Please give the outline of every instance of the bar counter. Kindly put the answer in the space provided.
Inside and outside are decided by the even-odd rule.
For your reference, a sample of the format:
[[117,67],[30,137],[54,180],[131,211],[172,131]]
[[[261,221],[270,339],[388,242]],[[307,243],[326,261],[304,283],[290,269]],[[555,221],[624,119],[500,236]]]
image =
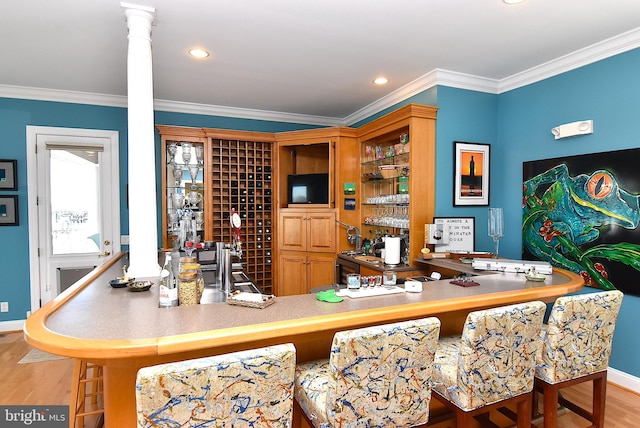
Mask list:
[[[24,330],[27,343],[46,352],[90,361],[104,366],[105,426],[123,428],[136,426],[135,405],[135,376],[140,367],[166,362],[206,356],[280,343],[292,342],[296,346],[298,363],[328,356],[331,340],[335,331],[437,315],[442,321],[441,335],[459,334],[468,311],[532,300],[553,301],[559,296],[580,290],[583,286],[582,278],[568,271],[557,269],[543,282],[528,282],[522,274],[494,273],[473,277],[479,286],[466,288],[450,284],[448,280],[426,282],[422,293],[407,293],[352,299],[346,297],[340,304],[317,301],[314,294],[278,297],[273,305],[260,309],[218,303],[159,309],[157,278],[148,292],[131,292],[124,288],[114,289],[108,284],[110,280],[122,274],[121,268],[126,262],[126,253],[120,253],[34,313],[26,321]],[[294,415],[294,426],[300,426],[299,415]]]

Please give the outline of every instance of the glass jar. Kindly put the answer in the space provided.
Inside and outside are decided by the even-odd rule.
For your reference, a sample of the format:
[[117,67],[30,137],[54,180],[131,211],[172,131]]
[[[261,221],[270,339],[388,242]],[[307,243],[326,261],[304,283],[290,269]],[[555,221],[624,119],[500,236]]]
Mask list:
[[186,272],[180,272],[178,276],[178,300],[180,306],[186,306],[199,304],[201,295],[198,284],[197,272],[193,271],[188,271]]

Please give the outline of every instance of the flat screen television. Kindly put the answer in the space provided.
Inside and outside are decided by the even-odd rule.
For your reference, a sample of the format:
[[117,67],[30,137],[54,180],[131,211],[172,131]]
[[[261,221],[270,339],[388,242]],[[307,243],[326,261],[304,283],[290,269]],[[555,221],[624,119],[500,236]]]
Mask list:
[[289,204],[328,204],[328,186],[329,180],[328,173],[319,173],[317,174],[294,174],[288,176],[288,200]]

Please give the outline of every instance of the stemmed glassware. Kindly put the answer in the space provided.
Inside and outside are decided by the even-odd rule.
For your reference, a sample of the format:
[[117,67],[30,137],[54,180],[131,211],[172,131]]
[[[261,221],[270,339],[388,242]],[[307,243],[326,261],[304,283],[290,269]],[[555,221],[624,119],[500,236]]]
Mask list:
[[183,167],[180,165],[175,164],[172,171],[175,180],[175,184],[176,186],[180,186],[182,180],[183,172]]
[[499,242],[500,238],[504,235],[504,227],[503,208],[489,208],[488,217],[488,235],[492,237],[494,241],[495,247],[494,258],[498,259]]
[[174,162],[176,153],[177,151],[177,147],[176,143],[170,143],[167,149],[169,156],[169,160],[168,158],[167,163],[171,163]]
[[186,166],[188,164],[191,159],[191,154],[192,144],[190,143],[182,143],[181,148],[182,146],[182,158]]
[[200,168],[199,166],[195,165],[189,167],[189,171],[192,182],[191,184],[191,188],[193,189],[197,188],[196,181]]
[[178,214],[177,209],[169,209],[168,212],[169,225],[169,229],[172,230],[176,228],[177,227],[178,219]]
[[204,147],[201,145],[198,145],[194,146],[197,163],[200,165],[203,165],[204,161]]

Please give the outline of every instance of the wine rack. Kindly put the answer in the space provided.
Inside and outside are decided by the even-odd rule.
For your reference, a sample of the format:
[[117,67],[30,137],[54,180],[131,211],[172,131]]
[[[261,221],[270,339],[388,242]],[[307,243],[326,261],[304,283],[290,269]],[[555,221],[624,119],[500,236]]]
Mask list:
[[254,281],[263,293],[269,294],[273,292],[272,274],[273,258],[273,172],[272,143],[211,138],[211,179],[210,186],[212,193],[210,205],[212,216],[211,227],[212,237],[215,242],[231,242],[233,236],[229,218],[233,209],[238,212],[242,220],[241,234],[245,271]]

